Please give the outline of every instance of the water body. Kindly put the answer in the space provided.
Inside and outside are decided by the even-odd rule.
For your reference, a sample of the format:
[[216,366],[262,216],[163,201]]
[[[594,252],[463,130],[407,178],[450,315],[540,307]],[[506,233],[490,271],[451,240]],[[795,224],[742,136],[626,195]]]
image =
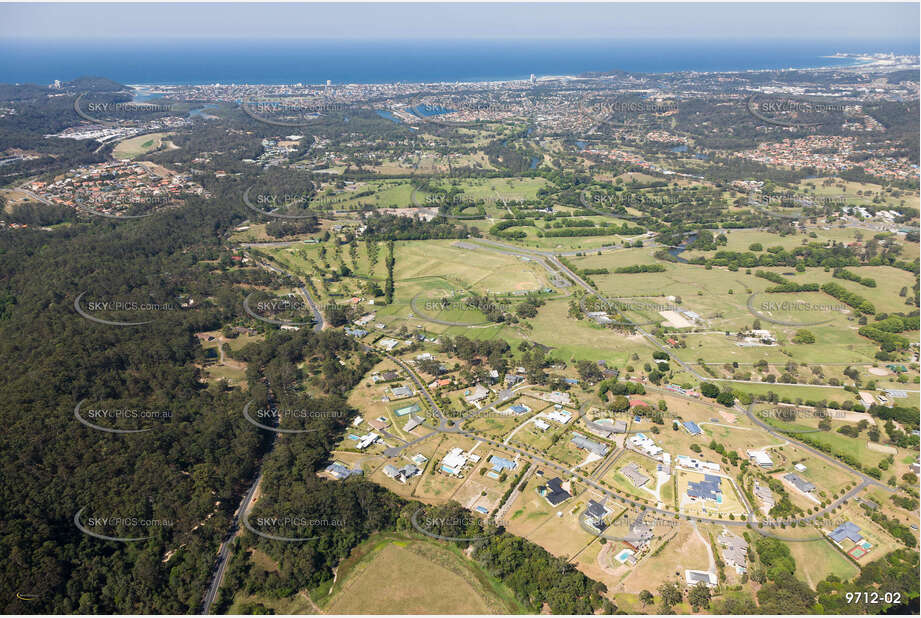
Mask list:
[[531,160],[530,165],[530,169],[536,169],[537,166],[539,161],[539,157],[532,157]]
[[683,71],[730,71],[852,65],[854,60],[824,57],[840,51],[855,53],[888,52],[917,55],[918,39],[900,41],[818,40],[803,41],[745,40],[580,39],[430,40],[232,40],[228,39],[112,40],[97,41],[71,40],[6,39],[0,42],[0,82],[48,84],[55,79],[66,81],[85,75],[104,76],[122,83],[148,84],[281,83],[370,83],[478,81],[527,79],[531,75],[576,75],[584,72],[621,70],[651,73]]
[[378,115],[386,119],[388,119],[398,124],[402,124],[402,120],[401,120],[389,111],[385,110],[375,110]]
[[671,149],[672,152],[677,153],[682,153],[687,152],[688,148],[687,145],[680,145]]
[[683,242],[679,246],[670,248],[668,252],[671,255],[680,263],[689,263],[685,258],[680,257],[680,254],[686,251],[688,245],[694,242],[697,238],[697,234],[694,233],[687,236]]
[[206,104],[204,106],[190,110],[188,116],[191,118],[199,117],[206,118],[213,117],[205,112],[210,109],[215,109],[219,107],[218,105],[214,104]]

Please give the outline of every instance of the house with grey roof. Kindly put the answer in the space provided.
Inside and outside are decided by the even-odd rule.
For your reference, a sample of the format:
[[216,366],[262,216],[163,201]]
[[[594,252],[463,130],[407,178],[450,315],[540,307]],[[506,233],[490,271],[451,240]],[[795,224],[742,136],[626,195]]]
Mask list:
[[570,441],[573,444],[578,448],[585,450],[597,455],[604,456],[608,453],[609,447],[603,444],[585,437],[578,433],[574,433]]
[[538,488],[538,492],[544,497],[551,506],[556,506],[573,496],[562,487],[562,481],[558,476],[546,482],[545,486]]
[[724,531],[717,539],[723,549],[722,556],[725,563],[735,568],[740,575],[746,571],[747,559],[748,544],[743,538],[728,532]]
[[840,546],[844,540],[850,540],[854,543],[860,543],[863,539],[858,526],[849,521],[840,525],[827,535]]
[[489,394],[489,390],[481,384],[477,384],[475,388],[473,389],[465,395],[465,400],[470,404],[474,404],[486,398]]
[[700,500],[708,500],[721,502],[721,478],[715,475],[705,474],[703,481],[696,482],[690,481],[686,492],[687,496],[693,499]]
[[620,469],[621,473],[637,487],[641,487],[647,484],[652,479],[640,469],[636,463],[631,462]]
[[404,484],[411,478],[421,473],[421,470],[413,464],[408,464],[400,468],[398,468],[392,464],[388,464],[383,467],[383,471],[385,475]]
[[406,386],[400,386],[390,389],[391,397],[395,399],[400,399],[409,397],[413,395],[413,392],[411,388]]
[[607,526],[603,519],[611,512],[605,505],[603,499],[601,503],[594,500],[589,500],[585,514],[586,518],[585,520],[587,524],[598,532],[602,532]]
[[337,461],[329,465],[325,470],[328,474],[336,480],[344,480],[352,476],[362,475],[363,473],[362,468],[350,469],[344,464]]
[[419,417],[414,414],[411,414],[409,419],[402,429],[408,433],[423,423],[423,419]]
[[687,585],[693,587],[699,583],[703,583],[712,588],[717,585],[717,578],[715,574],[707,571],[686,570],[686,581]]
[[817,487],[812,483],[807,481],[796,474],[792,473],[788,473],[783,478],[804,493],[812,493]]

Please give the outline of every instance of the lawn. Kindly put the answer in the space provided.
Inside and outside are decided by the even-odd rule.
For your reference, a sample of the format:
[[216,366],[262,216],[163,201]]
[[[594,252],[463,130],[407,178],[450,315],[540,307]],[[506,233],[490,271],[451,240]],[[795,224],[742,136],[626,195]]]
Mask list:
[[829,575],[833,574],[844,580],[849,580],[859,573],[859,569],[836,548],[832,544],[830,540],[823,538],[808,542],[792,542],[786,543],[796,563],[796,575],[814,589],[819,582],[823,580]]
[[522,610],[508,590],[484,572],[458,550],[446,544],[414,539],[399,540],[395,537],[376,537],[355,549],[340,568],[331,596],[321,601],[326,612],[334,614],[496,614],[515,613]]
[[[115,147],[112,153],[113,158],[118,159],[133,159],[158,149],[164,144],[164,138],[168,136],[168,133],[150,133],[126,139],[118,143]],[[167,140],[166,144],[170,144]]]

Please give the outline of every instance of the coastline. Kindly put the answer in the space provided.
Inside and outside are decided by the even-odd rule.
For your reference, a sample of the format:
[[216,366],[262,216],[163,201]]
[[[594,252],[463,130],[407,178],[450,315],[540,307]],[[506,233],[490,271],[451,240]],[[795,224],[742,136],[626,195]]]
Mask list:
[[[692,73],[699,75],[758,74],[782,71],[787,72],[849,70],[873,68],[899,70],[904,67],[888,67],[885,61],[861,55],[846,56],[850,60],[850,64],[821,65],[806,67],[798,67],[734,70],[713,70],[709,71],[691,70],[648,72],[625,72],[639,75],[659,76]],[[428,85],[441,86],[488,85],[500,85],[530,81],[530,76],[513,76],[515,77],[432,81],[407,81],[403,80],[374,82],[344,82],[334,83],[332,87],[375,86],[401,85],[408,86],[424,86]],[[180,82],[126,83],[125,85],[136,90],[153,90],[164,87],[186,87],[216,85],[231,85],[223,82]],[[550,75],[535,75],[536,84],[559,81],[589,81],[606,78],[604,75],[584,76],[570,74]],[[232,85],[244,87],[249,86],[295,86],[299,82],[237,82]],[[301,83],[305,87],[325,87],[326,83]],[[843,57],[830,55],[818,58],[841,58]],[[909,68],[919,69],[918,65]]]

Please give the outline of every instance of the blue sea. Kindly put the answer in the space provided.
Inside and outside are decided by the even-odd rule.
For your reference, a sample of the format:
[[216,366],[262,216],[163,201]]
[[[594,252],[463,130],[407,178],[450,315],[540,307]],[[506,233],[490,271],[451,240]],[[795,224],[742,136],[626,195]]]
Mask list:
[[848,65],[854,61],[826,57],[838,52],[862,53],[879,52],[918,54],[918,41],[832,41],[624,39],[540,40],[525,39],[489,40],[476,39],[427,41],[309,40],[192,40],[188,39],[145,41],[119,39],[109,42],[13,40],[0,41],[0,82],[48,84],[57,78],[64,82],[85,75],[101,76],[131,84],[286,83],[374,83],[479,81],[525,79],[532,75],[576,75],[584,72],[621,70],[650,73],[682,71],[728,71]]

